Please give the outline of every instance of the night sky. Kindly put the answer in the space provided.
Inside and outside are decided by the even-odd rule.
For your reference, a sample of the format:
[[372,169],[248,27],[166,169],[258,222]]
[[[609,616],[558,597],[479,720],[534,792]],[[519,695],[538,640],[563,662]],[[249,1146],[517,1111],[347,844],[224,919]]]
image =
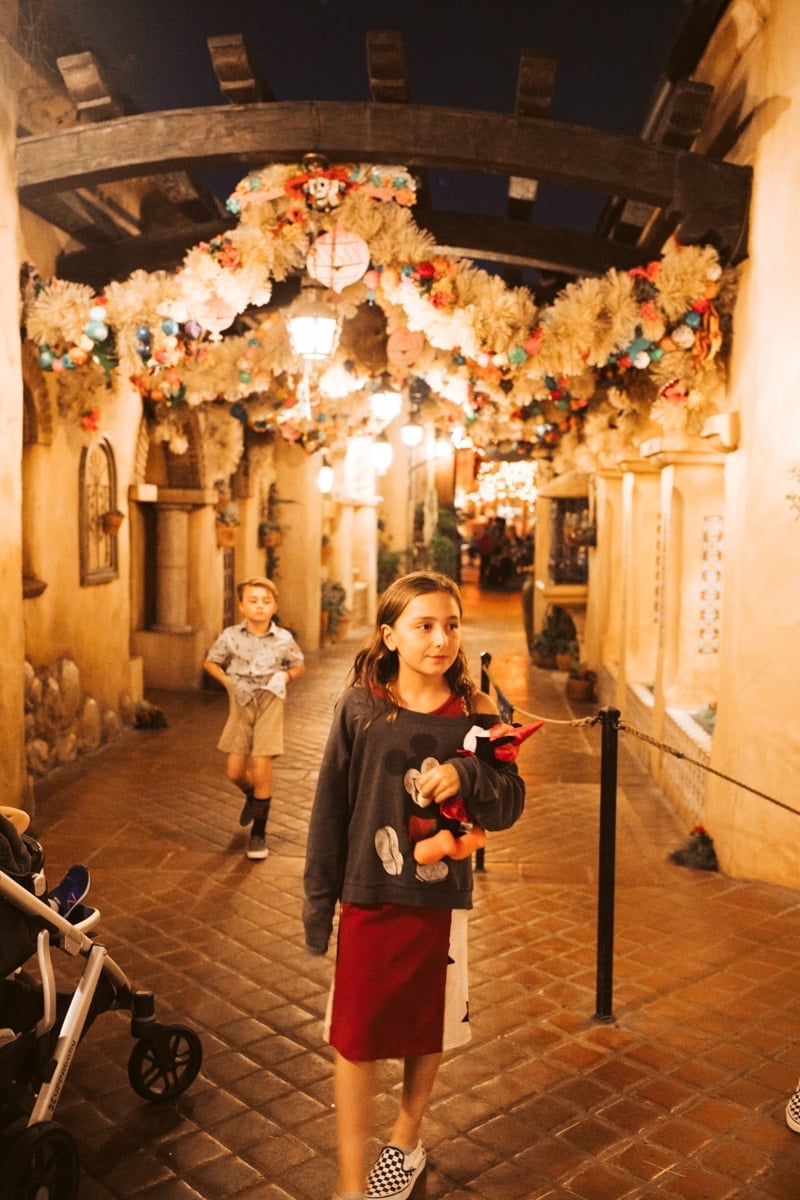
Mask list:
[[[529,48],[557,53],[558,65],[551,115],[554,119],[623,134],[639,134],[656,85],[687,11],[681,0],[443,0],[410,0],[402,4],[383,0],[245,0],[55,0],[62,17],[60,54],[93,49],[132,113],[222,103],[206,44],[209,35],[236,32],[243,34],[251,57],[278,100],[369,100],[365,39],[366,30],[400,30],[404,35],[413,103],[513,112],[520,49]],[[502,214],[506,205],[507,180],[441,171],[429,175],[432,206]],[[541,187],[532,218],[542,224],[591,229],[604,201],[551,186]],[[228,181],[214,176],[215,190],[224,191]],[[229,191],[242,172],[229,176]],[[34,0],[23,0],[22,7],[34,6]]]

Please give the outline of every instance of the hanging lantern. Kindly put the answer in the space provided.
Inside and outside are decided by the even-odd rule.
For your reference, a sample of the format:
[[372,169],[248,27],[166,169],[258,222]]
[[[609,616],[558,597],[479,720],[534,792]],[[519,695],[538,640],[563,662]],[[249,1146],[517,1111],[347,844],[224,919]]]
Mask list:
[[400,433],[401,439],[407,447],[412,448],[419,446],[423,439],[424,433],[423,427],[416,419],[411,419],[408,423],[401,428]]
[[388,372],[383,372],[380,378],[376,383],[370,395],[370,407],[373,414],[378,421],[385,425],[391,423],[400,413],[402,406],[402,394],[394,386]]
[[220,341],[222,332],[233,323],[237,315],[236,307],[213,291],[206,296],[192,314],[193,318],[202,328],[210,333],[212,341]]
[[344,288],[360,280],[366,272],[370,261],[369,247],[363,238],[337,225],[333,230],[317,238],[307,256],[307,268],[309,275],[337,293],[341,293]]
[[375,470],[377,475],[381,476],[386,474],[391,464],[393,456],[392,446],[384,434],[380,434],[374,439],[369,453],[371,462]]
[[321,289],[312,284],[303,284],[299,299],[290,307],[287,319],[288,332],[294,354],[308,361],[322,361],[334,353],[338,339],[339,327],[335,313],[320,295]]
[[318,479],[318,485],[320,493],[324,495],[329,495],[332,493],[334,480],[334,468],[328,463],[327,458],[323,456],[323,460],[319,470]]

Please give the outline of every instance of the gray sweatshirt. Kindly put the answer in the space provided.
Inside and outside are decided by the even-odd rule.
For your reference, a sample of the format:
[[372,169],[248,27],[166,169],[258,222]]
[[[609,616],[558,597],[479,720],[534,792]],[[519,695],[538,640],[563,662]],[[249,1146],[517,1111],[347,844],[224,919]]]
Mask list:
[[363,905],[389,903],[451,909],[472,908],[472,867],[470,859],[458,861],[447,859],[434,867],[417,865],[407,825],[411,816],[431,816],[431,811],[415,806],[409,772],[420,771],[425,760],[453,763],[461,781],[460,794],[472,820],[489,831],[510,828],[523,813],[526,790],[515,763],[485,762],[477,757],[457,754],[469,729],[476,725],[486,729],[500,721],[494,715],[444,716],[399,709],[394,720],[386,720],[394,706],[353,686],[344,693],[336,707],[319,774],[309,829],[304,879],[306,897],[303,912],[307,947],[315,955],[327,952],[337,900]]

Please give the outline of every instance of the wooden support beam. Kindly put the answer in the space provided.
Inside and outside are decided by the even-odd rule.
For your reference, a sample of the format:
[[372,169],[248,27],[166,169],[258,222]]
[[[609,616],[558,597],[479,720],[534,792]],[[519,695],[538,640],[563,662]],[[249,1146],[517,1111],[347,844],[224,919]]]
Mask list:
[[403,37],[400,32],[383,31],[374,31],[366,33],[366,46],[370,93],[376,103],[408,103],[410,99],[405,49]]
[[431,212],[419,215],[419,223],[435,237],[438,249],[443,253],[501,263],[517,267],[529,267],[570,276],[601,274],[614,267],[624,271],[643,263],[639,249],[575,231],[519,222],[508,218],[452,212]]
[[108,120],[121,116],[123,109],[104,79],[100,66],[90,50],[76,54],[58,57],[56,63],[70,97],[75,104],[79,120],[95,122]]
[[[476,214],[428,211],[417,214],[420,225],[433,234],[440,252],[516,266],[534,267],[567,275],[602,274],[613,266],[624,271],[644,262],[641,252],[634,248],[578,232],[518,223],[503,217],[494,218]],[[147,271],[172,270],[179,266],[187,250],[200,241],[208,241],[236,223],[229,215],[219,222],[156,231],[107,246],[61,254],[55,271],[59,278],[86,283],[98,289],[110,280],[123,280],[139,267]]]
[[[17,145],[18,185],[22,204],[39,195],[113,179],[236,163],[245,169],[272,161],[298,161],[309,151],[325,154],[330,160],[391,162],[520,176],[640,201],[691,215],[690,226],[720,231],[723,258],[742,242],[749,201],[751,169],[647,143],[635,138],[538,118],[416,105],[305,101],[189,109],[129,116],[96,125],[80,126],[20,140]],[[690,172],[698,188],[694,198],[676,194],[676,181]]]
[[130,214],[116,216],[90,194],[82,191],[49,194],[34,199],[26,206],[44,220],[67,233],[81,244],[89,246],[106,246],[128,238],[138,230],[137,219]]
[[[663,93],[661,102],[653,113],[644,133],[647,141],[672,149],[689,151],[701,131],[713,98],[713,86],[687,79],[680,81]],[[615,197],[608,204],[597,227],[620,241],[631,243],[643,243],[652,241],[651,231],[663,224],[653,205]]]
[[236,220],[228,215],[223,219],[202,224],[190,224],[176,228],[155,230],[100,249],[93,247],[60,255],[56,264],[56,275],[66,280],[85,283],[99,290],[111,280],[124,280],[137,269],[152,272],[158,270],[171,271],[180,266],[187,251],[201,241],[209,241],[234,225]]
[[[579,188],[628,196],[661,205],[671,198],[677,153],[624,136],[564,123],[469,110],[413,105],[380,105],[346,102],[302,101],[236,107],[222,106],[133,115],[95,126],[79,126],[22,139],[17,142],[18,186],[22,196],[115,179],[158,173],[172,169],[299,160],[310,151],[345,160],[392,161],[538,178]],[[744,168],[728,165],[730,173],[742,172]]]
[[213,66],[223,98],[233,104],[245,104],[271,101],[273,96],[267,84],[252,64],[242,35],[237,33],[207,37],[207,43]]
[[[557,58],[552,54],[523,49],[520,58],[514,111],[517,116],[545,119],[549,116],[556,76]],[[537,180],[513,176],[509,182],[509,210],[508,215],[516,219],[527,219],[537,191]]]

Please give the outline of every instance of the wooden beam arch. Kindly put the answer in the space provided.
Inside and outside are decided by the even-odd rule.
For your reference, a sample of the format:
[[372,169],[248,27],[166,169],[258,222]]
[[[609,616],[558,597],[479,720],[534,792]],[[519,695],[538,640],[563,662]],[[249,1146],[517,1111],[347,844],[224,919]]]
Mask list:
[[751,185],[751,168],[710,160],[686,150],[654,145],[638,139],[541,118],[421,105],[310,101],[218,106],[133,115],[18,140],[18,184],[21,203],[56,192],[122,178],[232,164],[249,167],[275,161],[298,161],[310,151],[341,161],[394,161],[410,167],[433,167],[484,172],[533,179],[640,201],[665,210],[684,241],[711,241],[725,260],[735,259],[743,252]]

